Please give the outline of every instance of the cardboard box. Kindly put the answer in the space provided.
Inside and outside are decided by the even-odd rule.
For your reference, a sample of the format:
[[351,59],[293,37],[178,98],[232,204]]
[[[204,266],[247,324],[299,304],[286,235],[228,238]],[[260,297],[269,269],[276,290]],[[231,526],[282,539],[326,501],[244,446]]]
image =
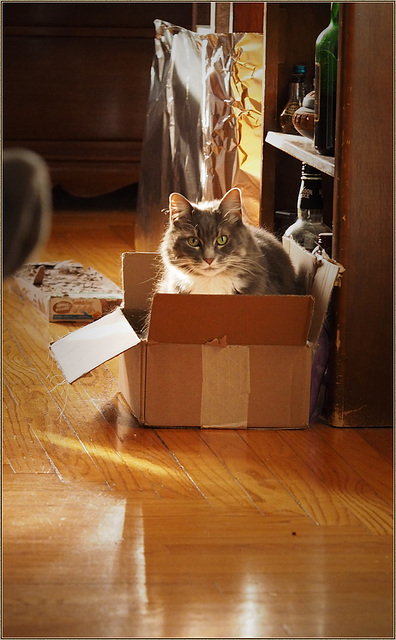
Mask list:
[[65,337],[53,344],[51,348],[67,380],[72,382],[115,355],[120,355],[120,389],[135,416],[142,425],[161,427],[244,428],[302,428],[309,424],[311,366],[314,346],[317,342],[332,290],[340,269],[339,265],[308,253],[292,241],[285,239],[285,247],[296,266],[303,269],[310,295],[296,296],[245,296],[154,294],[148,339],[140,339],[138,329],[143,310],[147,309],[156,272],[156,253],[127,253],[123,255],[124,305],[106,317]]
[[23,266],[13,277],[13,283],[18,292],[32,302],[46,317],[50,322],[85,322],[95,320],[110,312],[122,303],[123,297],[122,291],[110,280],[92,268],[85,269],[80,263],[67,262],[30,263]]

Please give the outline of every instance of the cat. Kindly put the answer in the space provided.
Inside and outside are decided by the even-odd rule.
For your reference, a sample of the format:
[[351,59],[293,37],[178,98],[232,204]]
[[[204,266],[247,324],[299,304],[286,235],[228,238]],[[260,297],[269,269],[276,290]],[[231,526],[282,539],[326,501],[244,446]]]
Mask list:
[[298,288],[295,271],[289,258],[278,239],[268,231],[244,222],[242,218],[242,202],[240,188],[231,188],[220,201],[192,203],[179,193],[172,193],[169,198],[169,224],[160,247],[160,253],[162,265],[156,291],[163,293],[202,294],[244,294],[248,295],[285,294],[298,294]]

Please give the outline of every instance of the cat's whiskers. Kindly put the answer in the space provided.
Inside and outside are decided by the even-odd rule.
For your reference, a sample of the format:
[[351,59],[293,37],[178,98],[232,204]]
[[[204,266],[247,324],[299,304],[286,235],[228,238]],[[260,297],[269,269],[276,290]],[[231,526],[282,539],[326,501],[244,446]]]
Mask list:
[[227,270],[234,270],[239,273],[243,272],[250,275],[256,275],[260,272],[266,275],[267,271],[264,266],[258,263],[254,264],[254,269],[252,269],[251,265],[248,261],[238,260],[236,259],[232,260],[230,259],[227,264]]

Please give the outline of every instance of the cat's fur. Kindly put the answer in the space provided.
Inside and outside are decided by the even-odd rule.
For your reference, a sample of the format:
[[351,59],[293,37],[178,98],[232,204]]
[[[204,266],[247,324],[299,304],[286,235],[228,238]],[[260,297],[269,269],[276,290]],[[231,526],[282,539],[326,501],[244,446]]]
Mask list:
[[157,292],[168,293],[201,294],[246,294],[253,295],[276,294],[297,294],[296,276],[290,260],[279,241],[269,232],[245,223],[242,219],[241,193],[238,188],[233,188],[219,201],[194,204],[178,193],[171,193],[169,200],[169,225],[161,245],[162,270],[157,287]]

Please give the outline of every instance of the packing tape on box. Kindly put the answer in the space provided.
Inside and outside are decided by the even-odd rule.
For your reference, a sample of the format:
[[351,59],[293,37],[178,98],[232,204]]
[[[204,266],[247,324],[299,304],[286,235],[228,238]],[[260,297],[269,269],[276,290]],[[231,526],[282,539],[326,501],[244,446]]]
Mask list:
[[202,345],[202,363],[203,377],[201,407],[201,424],[203,428],[247,428],[248,418],[248,409],[250,390],[250,362],[248,346],[236,346],[216,347],[209,345]]

